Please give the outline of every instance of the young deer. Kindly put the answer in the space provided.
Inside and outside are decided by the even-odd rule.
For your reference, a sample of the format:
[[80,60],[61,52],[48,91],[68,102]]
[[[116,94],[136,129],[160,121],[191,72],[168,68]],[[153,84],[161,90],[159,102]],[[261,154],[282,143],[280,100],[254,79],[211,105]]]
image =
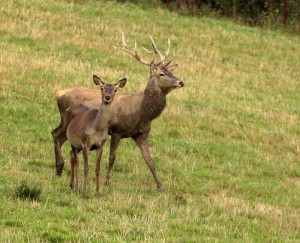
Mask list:
[[[99,109],[92,109],[80,104],[67,109],[63,117],[64,128],[66,131],[67,139],[70,141],[72,149],[71,154],[71,172],[70,187],[78,192],[78,153],[81,149],[83,151],[84,165],[84,175],[82,195],[85,199],[86,193],[88,170],[88,151],[91,150],[96,149],[96,166],[95,170],[96,176],[96,185],[95,196],[99,197],[99,184],[100,162],[104,145],[108,136],[108,129],[112,114],[111,111],[111,104],[118,89],[124,87],[126,83],[126,77],[115,84],[106,84],[98,77],[94,74],[93,79],[95,84],[101,87],[102,102]],[[75,168],[75,186],[74,183],[74,166]]]
[[[119,49],[127,53],[132,56],[140,62],[150,67],[150,76],[146,87],[144,91],[138,94],[117,94],[111,108],[113,116],[110,124],[109,133],[111,136],[109,162],[105,185],[109,184],[110,175],[116,156],[116,151],[119,145],[120,139],[131,137],[137,144],[153,176],[157,186],[158,191],[163,192],[163,187],[157,175],[153,160],[151,156],[147,139],[151,128],[151,122],[161,114],[166,105],[166,95],[174,89],[184,87],[184,82],[177,78],[172,73],[178,64],[171,65],[172,60],[166,63],[165,62],[170,50],[170,41],[167,41],[169,45],[165,55],[161,54],[151,36],[150,36],[153,52],[146,52],[153,54],[153,61],[147,62],[138,55],[136,45],[134,51],[128,48],[125,41],[124,33],[122,33],[122,41],[123,45]],[[81,103],[89,107],[98,106],[97,91],[80,87],[76,87],[68,90],[57,91],[56,100],[62,117],[68,107]],[[61,125],[52,131],[54,142],[57,175],[60,176],[64,165],[64,161],[61,152],[61,147],[66,140],[66,132]],[[155,62],[154,57],[156,55],[160,56],[160,61]]]

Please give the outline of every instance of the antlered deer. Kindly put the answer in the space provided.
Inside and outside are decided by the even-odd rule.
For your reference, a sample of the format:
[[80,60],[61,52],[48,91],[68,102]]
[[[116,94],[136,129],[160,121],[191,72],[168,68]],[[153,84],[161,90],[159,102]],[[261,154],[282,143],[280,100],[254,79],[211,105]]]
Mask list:
[[[101,87],[102,102],[99,109],[95,109],[89,108],[81,104],[68,108],[62,117],[64,129],[66,131],[67,137],[71,144],[72,149],[71,154],[71,174],[70,185],[72,189],[78,190],[78,151],[83,150],[84,166],[84,175],[82,195],[85,199],[86,193],[88,170],[88,151],[96,148],[96,167],[95,171],[96,175],[96,185],[95,196],[99,196],[99,184],[100,162],[104,145],[107,139],[109,123],[112,117],[111,104],[118,89],[124,87],[126,83],[126,77],[115,84],[106,84],[98,77],[94,74],[93,79],[95,84]],[[75,168],[75,186],[74,183],[74,166]]]
[[[184,82],[173,75],[173,71],[177,66],[177,64],[170,65],[173,59],[166,63],[165,62],[170,50],[170,42],[168,39],[168,48],[165,55],[160,52],[151,36],[150,37],[153,51],[148,53],[153,54],[153,60],[148,62],[141,58],[137,51],[136,43],[134,52],[126,45],[124,33],[122,33],[122,46],[116,49],[122,50],[132,56],[140,62],[150,67],[150,76],[148,82],[144,91],[138,94],[117,94],[111,108],[114,114],[110,125],[109,132],[111,136],[109,164],[106,176],[106,185],[109,184],[110,175],[116,156],[116,151],[119,145],[120,139],[131,137],[137,144],[148,166],[151,171],[157,186],[158,191],[163,191],[163,187],[157,175],[153,160],[150,154],[149,147],[147,139],[151,128],[151,122],[161,114],[166,105],[166,95],[174,89],[184,87]],[[97,91],[80,87],[59,91],[56,97],[61,116],[63,115],[68,107],[78,104],[83,104],[89,107],[94,107],[100,102],[97,96]],[[52,131],[54,142],[57,175],[60,176],[64,165],[64,161],[61,152],[61,147],[67,138],[65,131],[61,125]],[[155,62],[154,58],[155,54],[160,57],[160,61]]]

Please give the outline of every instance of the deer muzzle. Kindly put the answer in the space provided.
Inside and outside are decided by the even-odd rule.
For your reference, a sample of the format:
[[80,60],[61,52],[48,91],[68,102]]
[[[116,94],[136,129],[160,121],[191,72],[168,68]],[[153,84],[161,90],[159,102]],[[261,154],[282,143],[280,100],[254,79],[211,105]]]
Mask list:
[[106,95],[103,97],[103,101],[106,103],[110,103],[112,100],[112,96],[110,95]]
[[178,80],[174,86],[177,88],[182,88],[184,86],[184,82],[182,80]]

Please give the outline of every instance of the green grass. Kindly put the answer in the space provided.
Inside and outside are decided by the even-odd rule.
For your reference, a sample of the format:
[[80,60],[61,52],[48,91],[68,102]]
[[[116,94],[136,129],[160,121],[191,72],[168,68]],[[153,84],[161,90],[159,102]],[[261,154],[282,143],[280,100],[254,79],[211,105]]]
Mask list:
[[[276,31],[267,31],[237,25],[230,21],[182,16],[164,10],[129,4],[122,4],[112,1],[50,1],[30,0],[26,1],[6,0],[0,7],[0,142],[0,242],[49,242],[76,241],[87,242],[208,242],[300,242],[300,104],[299,97],[300,57],[300,41],[298,36]],[[69,144],[64,146],[63,151],[66,163],[62,178],[55,177],[54,151],[50,131],[59,124],[59,115],[54,98],[56,90],[77,86],[94,88],[91,75],[96,74],[111,82],[116,81],[126,75],[128,83],[122,92],[137,93],[144,89],[150,70],[128,56],[113,49],[113,45],[120,45],[122,30],[126,33],[128,43],[132,46],[135,39],[140,46],[150,47],[147,33],[152,34],[161,49],[166,48],[169,37],[179,65],[175,75],[185,80],[185,87],[168,94],[168,106],[162,115],[153,122],[150,140],[151,149],[160,178],[165,188],[165,194],[158,193],[153,179],[138,149],[131,140],[122,140],[112,175],[112,184],[108,187],[103,186],[103,177],[107,167],[108,145],[105,149],[101,178],[102,197],[98,199],[91,195],[95,187],[94,163],[92,159],[88,186],[89,198],[85,200],[69,189]],[[24,200],[15,196],[23,182],[31,190],[41,190],[37,200]],[[79,177],[82,182],[82,163]]]

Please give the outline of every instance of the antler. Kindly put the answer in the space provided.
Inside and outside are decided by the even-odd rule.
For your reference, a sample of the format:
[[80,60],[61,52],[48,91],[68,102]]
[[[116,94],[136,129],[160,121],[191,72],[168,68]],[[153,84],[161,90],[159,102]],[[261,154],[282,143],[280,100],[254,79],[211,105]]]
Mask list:
[[119,48],[118,48],[114,46],[115,49],[122,50],[124,51],[135,58],[140,62],[146,65],[150,66],[151,62],[148,62],[144,60],[138,55],[137,50],[137,45],[135,41],[135,50],[133,51],[128,47],[126,43],[125,38],[124,32],[122,32],[122,46]]
[[[158,49],[155,42],[150,34],[148,34],[151,40],[153,51],[150,51],[143,47],[142,47],[147,53],[152,54],[153,54],[153,58],[151,62],[148,62],[143,59],[138,55],[137,50],[137,45],[135,41],[135,49],[134,51],[130,49],[127,45],[125,41],[125,35],[123,31],[122,33],[122,46],[119,48],[118,48],[114,46],[115,49],[122,50],[135,58],[140,62],[146,65],[150,66],[153,61],[154,63],[154,55],[156,54],[160,57],[160,61],[154,65],[158,66],[164,63],[169,54],[170,50],[170,41],[168,38],[168,47],[164,56]],[[170,64],[174,58],[175,54],[170,61],[166,64],[166,66],[170,65]]]
[[153,52],[150,51],[143,47],[143,48],[147,53],[151,54],[155,54],[159,55],[160,59],[160,62],[155,65],[159,65],[163,63],[164,63],[164,62],[169,54],[170,50],[170,40],[168,37],[168,48],[165,55],[162,55],[162,54],[158,49],[155,42],[154,41],[151,35],[149,34],[148,34],[151,40],[152,48],[153,48]]

